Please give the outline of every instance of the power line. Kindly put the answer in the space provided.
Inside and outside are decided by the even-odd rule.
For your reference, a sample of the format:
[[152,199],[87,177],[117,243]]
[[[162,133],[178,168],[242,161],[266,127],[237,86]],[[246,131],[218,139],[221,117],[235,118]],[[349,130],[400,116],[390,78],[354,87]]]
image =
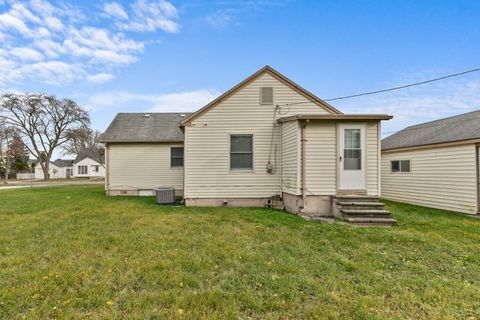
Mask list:
[[[480,71],[480,68],[472,69],[457,73],[451,74],[444,76],[423,81],[413,83],[384,89],[373,91],[367,92],[338,97],[333,98],[323,99],[325,101],[333,101],[353,98],[381,93],[397,90],[403,89],[411,87],[425,84],[438,81],[444,80],[450,78],[459,76]],[[289,103],[282,105],[285,106],[301,104],[310,103],[310,101],[304,101],[306,102]]]

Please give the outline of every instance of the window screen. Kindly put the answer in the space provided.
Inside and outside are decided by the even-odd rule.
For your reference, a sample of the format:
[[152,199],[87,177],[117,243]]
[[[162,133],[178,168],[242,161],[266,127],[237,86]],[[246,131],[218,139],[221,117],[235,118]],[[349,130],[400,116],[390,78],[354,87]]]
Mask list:
[[184,148],[182,147],[171,147],[171,167],[183,167],[184,163]]
[[345,129],[344,134],[344,170],[361,170],[361,129]]
[[231,170],[240,169],[248,169],[253,170],[253,135],[230,135],[230,166]]
[[410,160],[401,160],[400,163],[400,171],[403,172],[410,172]]
[[273,104],[273,87],[264,87],[260,88],[260,103],[263,104]]
[[392,173],[397,172],[410,172],[410,160],[394,160],[392,161],[391,162],[391,171]]

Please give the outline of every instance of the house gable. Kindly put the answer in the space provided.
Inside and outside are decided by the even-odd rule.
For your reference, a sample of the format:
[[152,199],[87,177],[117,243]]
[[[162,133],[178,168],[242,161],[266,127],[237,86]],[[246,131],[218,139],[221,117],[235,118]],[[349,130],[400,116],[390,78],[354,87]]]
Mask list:
[[[309,104],[317,106],[317,112],[320,113],[341,114],[341,112],[281,74],[269,66],[266,66],[261,69],[244,80],[196,112],[185,118],[181,123],[182,126],[188,125],[193,121],[197,119],[202,115],[224,102],[243,89],[262,79],[276,80],[271,82],[274,86],[274,105],[279,105],[291,103],[304,104]],[[260,91],[258,94],[258,105],[260,105]],[[278,94],[280,93],[284,96]]]
[[[185,198],[249,198],[268,197],[282,194],[282,175],[281,152],[282,148],[281,133],[281,126],[276,122],[280,118],[301,114],[306,115],[332,115],[333,111],[326,108],[289,85],[266,69],[242,86],[202,113],[197,113],[196,118],[189,118],[188,125],[184,125],[185,133]],[[230,161],[230,140],[232,135],[252,135],[253,170],[238,170],[232,169]],[[273,88],[273,104],[261,104],[260,98],[261,88],[268,87]],[[267,165],[274,168],[271,172],[266,171]]]

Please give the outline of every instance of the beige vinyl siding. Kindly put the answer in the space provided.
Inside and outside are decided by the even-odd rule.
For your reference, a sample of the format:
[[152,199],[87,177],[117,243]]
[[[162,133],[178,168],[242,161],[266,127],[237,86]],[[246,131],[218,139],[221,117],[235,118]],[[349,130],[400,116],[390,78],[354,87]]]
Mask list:
[[336,166],[337,160],[337,136],[336,122],[321,122],[310,122],[305,129],[306,147],[306,177],[307,195],[336,195],[336,174],[337,170]]
[[282,156],[281,160],[282,166],[282,174],[283,192],[289,193],[295,195],[301,195],[300,184],[300,177],[299,164],[300,160],[299,156],[300,152],[300,130],[298,120],[282,123],[281,133],[282,132],[281,144],[282,148]]
[[366,186],[368,195],[379,195],[378,189],[379,185],[378,173],[379,163],[379,156],[378,152],[379,148],[378,125],[378,122],[368,122],[366,128]]
[[173,187],[178,190],[183,190],[183,167],[170,168],[170,147],[182,147],[182,144],[157,143],[136,143],[134,144],[110,144],[108,152],[108,176],[109,189],[150,189],[162,186],[166,186]]
[[[430,207],[473,214],[477,213],[476,158],[475,144],[467,144],[467,145],[440,147],[382,154],[382,196],[389,199]],[[411,173],[392,173],[390,165],[392,160],[411,160]]]
[[[299,114],[328,114],[328,111],[310,101],[299,93],[269,74],[265,73],[193,121],[191,126],[185,126],[186,153],[185,182],[187,186],[186,193],[186,198],[260,198],[280,195],[282,189],[281,184],[281,169],[280,126],[275,127],[271,155],[271,160],[274,167],[274,174],[267,173],[265,168],[268,161],[273,129],[275,105],[283,105],[287,103],[309,102],[280,108],[281,114],[277,114],[276,118]],[[254,171],[230,172],[229,162],[229,134],[254,134]],[[260,105],[259,93],[261,87],[273,87],[274,101],[273,105]]]

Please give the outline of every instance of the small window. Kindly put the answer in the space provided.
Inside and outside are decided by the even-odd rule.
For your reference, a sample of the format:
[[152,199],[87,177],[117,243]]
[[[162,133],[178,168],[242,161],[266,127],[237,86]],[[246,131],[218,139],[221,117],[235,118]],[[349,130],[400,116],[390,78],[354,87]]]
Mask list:
[[400,163],[400,171],[403,172],[410,172],[410,160],[401,160]]
[[361,158],[362,154],[361,145],[361,129],[345,129],[344,134],[344,170],[361,170],[362,164]]
[[391,161],[391,171],[392,173],[399,172],[403,172],[403,173],[412,171],[411,170],[410,165],[410,160],[395,160]]
[[261,87],[260,90],[260,104],[272,105],[273,103],[273,87]]
[[78,166],[78,174],[87,174],[88,172],[88,166]]
[[94,172],[98,173],[99,171],[99,165],[94,165]]
[[184,163],[184,148],[182,147],[171,147],[171,167],[183,167]]
[[230,170],[253,170],[253,135],[230,135]]

